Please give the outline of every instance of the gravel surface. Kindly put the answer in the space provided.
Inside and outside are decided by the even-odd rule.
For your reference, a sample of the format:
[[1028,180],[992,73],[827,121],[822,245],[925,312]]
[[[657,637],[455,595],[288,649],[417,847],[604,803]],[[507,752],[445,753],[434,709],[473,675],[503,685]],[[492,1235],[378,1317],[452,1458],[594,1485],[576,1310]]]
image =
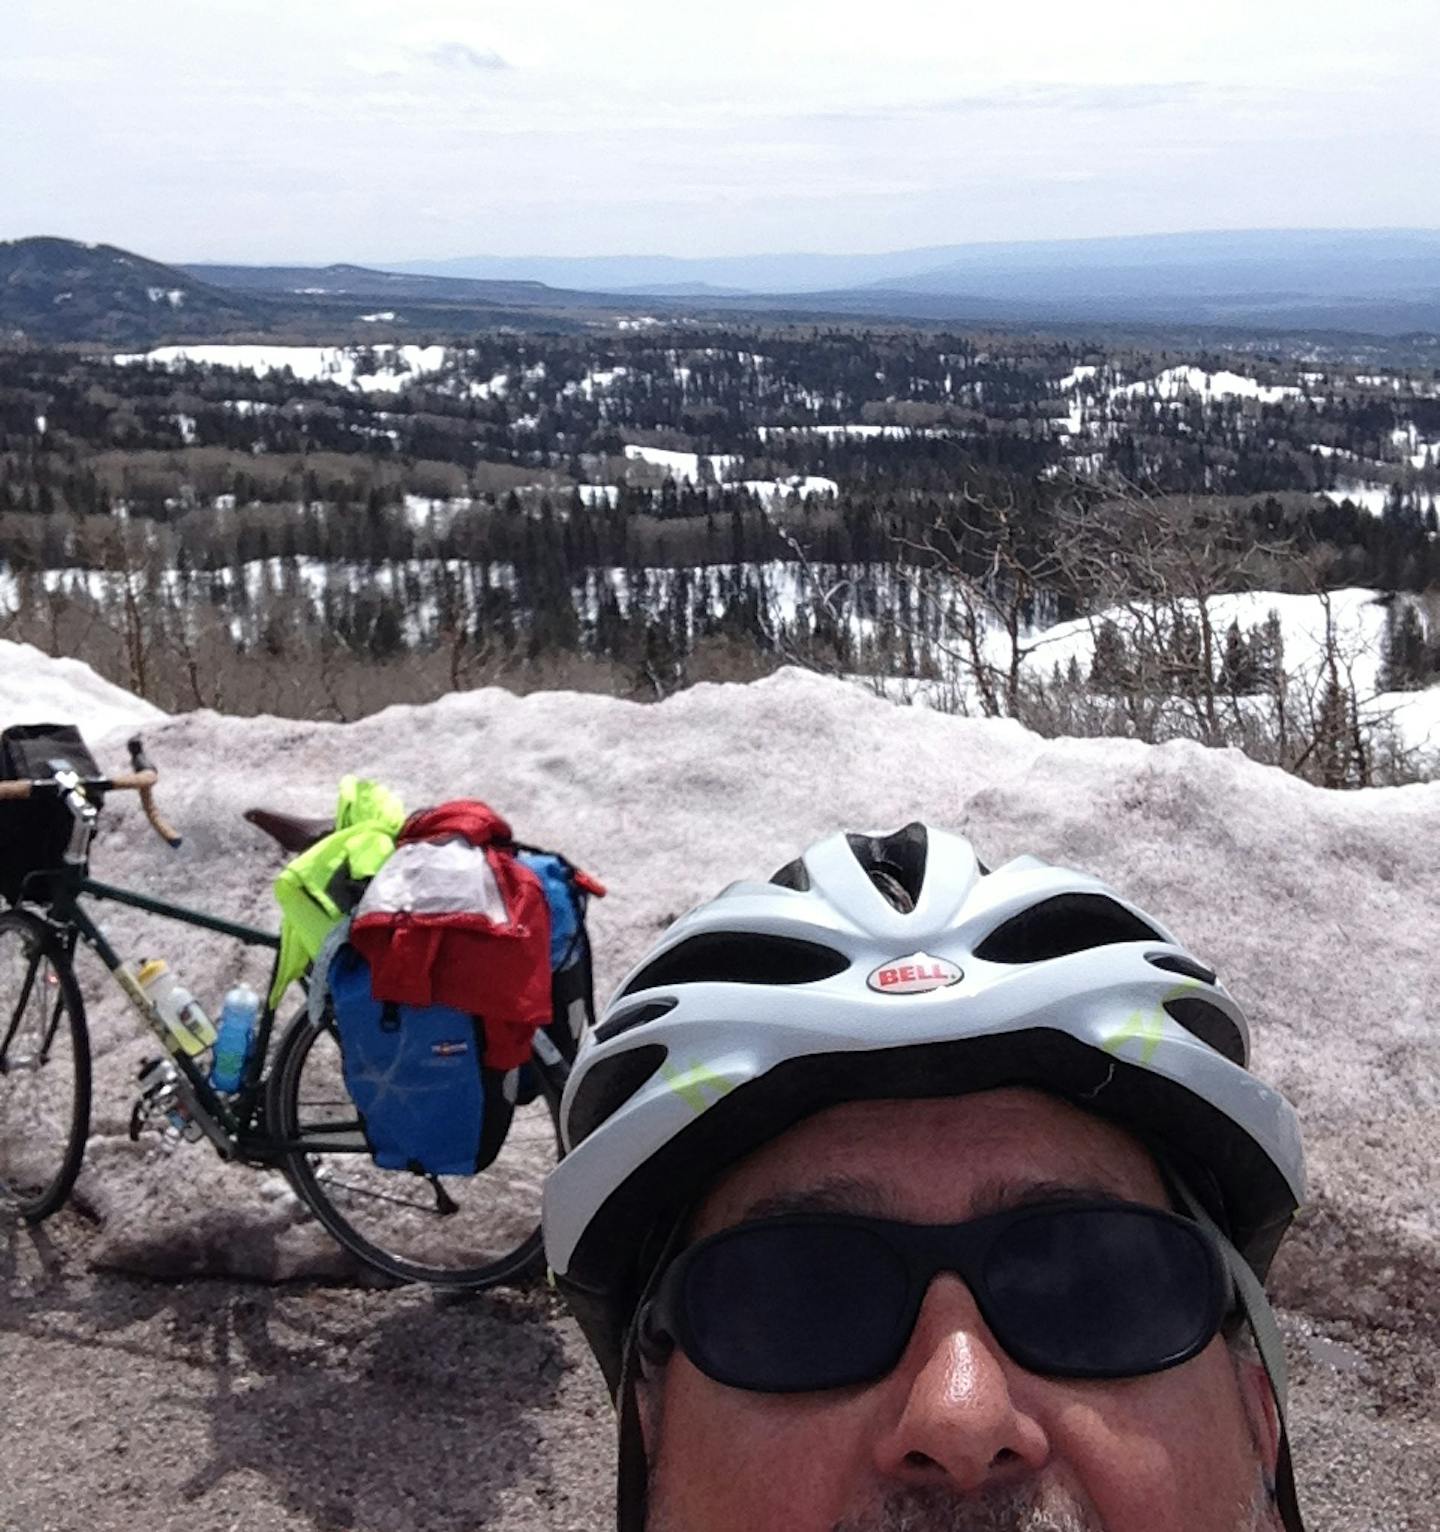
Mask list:
[[[0,1532],[479,1532],[600,1532],[611,1526],[609,1401],[573,1327],[543,1286],[445,1301],[423,1291],[209,1281],[168,1283],[87,1270],[95,1232],[69,1211],[40,1230],[7,1230],[0,1245],[0,1364],[6,1423],[0,1438]],[[1433,1532],[1440,1527],[1440,1418],[1434,1405],[1440,1287],[1433,1269],[1408,1265],[1405,1251],[1373,1247],[1322,1207],[1310,1216],[1276,1274],[1279,1293],[1304,1305],[1281,1311],[1293,1362],[1293,1445],[1312,1532]]]
[[83,1268],[86,1233],[65,1214],[39,1233],[7,1231],[0,1249],[0,1359],[5,1425],[0,1434],[0,1532],[432,1532],[586,1531],[608,1525],[610,1428],[609,1402],[574,1330],[543,1286],[445,1302],[424,1291],[202,1282],[175,1284],[90,1273]]

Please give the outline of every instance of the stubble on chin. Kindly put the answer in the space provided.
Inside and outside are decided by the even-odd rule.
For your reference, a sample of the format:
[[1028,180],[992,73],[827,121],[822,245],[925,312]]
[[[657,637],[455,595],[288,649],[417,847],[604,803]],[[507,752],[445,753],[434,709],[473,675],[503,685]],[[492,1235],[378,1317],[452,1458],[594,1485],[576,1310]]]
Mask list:
[[[945,1486],[894,1489],[868,1508],[835,1522],[830,1532],[1111,1532],[1094,1508],[1053,1483],[990,1490],[977,1495],[962,1495]],[[1258,1483],[1253,1497],[1222,1532],[1275,1532],[1279,1524],[1274,1514],[1273,1500],[1263,1481]],[[645,1532],[693,1532],[668,1512],[665,1499],[653,1482]],[[782,1532],[777,1528],[765,1528],[763,1532]]]
[[[1110,1532],[1093,1506],[1056,1485],[1035,1483],[1023,1486],[999,1488],[977,1495],[960,1495],[947,1486],[899,1489],[886,1495],[871,1508],[836,1522],[831,1532]],[[1253,1495],[1221,1532],[1271,1532],[1279,1527],[1265,1480],[1259,1477]]]
[[835,1523],[833,1532],[1108,1532],[1099,1516],[1068,1492],[1052,1485],[1035,1484],[992,1489],[977,1495],[961,1495],[945,1485],[894,1490],[868,1510]]

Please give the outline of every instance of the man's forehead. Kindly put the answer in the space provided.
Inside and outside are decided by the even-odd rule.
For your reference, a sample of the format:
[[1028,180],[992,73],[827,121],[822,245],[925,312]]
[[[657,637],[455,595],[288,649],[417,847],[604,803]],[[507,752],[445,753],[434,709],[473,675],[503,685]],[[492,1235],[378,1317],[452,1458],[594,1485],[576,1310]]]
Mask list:
[[1164,1188],[1149,1152],[1128,1132],[1053,1097],[1027,1089],[1006,1089],[959,1098],[845,1103],[810,1117],[747,1158],[720,1179],[701,1208],[696,1231],[702,1234],[744,1218],[799,1211],[848,1211],[920,1222],[955,1221],[1026,1203],[1079,1196],[1166,1203]]

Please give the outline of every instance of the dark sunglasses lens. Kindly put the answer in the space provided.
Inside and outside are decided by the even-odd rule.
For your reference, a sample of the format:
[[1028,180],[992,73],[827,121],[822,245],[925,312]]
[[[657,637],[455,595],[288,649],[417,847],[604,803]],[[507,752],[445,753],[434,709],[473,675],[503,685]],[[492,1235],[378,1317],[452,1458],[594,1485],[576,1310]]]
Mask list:
[[1180,1220],[1132,1208],[1053,1210],[1019,1218],[992,1243],[984,1264],[983,1283],[985,1316],[1000,1343],[1026,1368],[1054,1375],[1125,1378],[1158,1371],[1196,1355],[1217,1331],[1224,1306],[1217,1257],[1198,1229]]
[[679,1339],[691,1361],[714,1379],[735,1387],[768,1392],[795,1392],[834,1388],[875,1378],[893,1367],[906,1338],[908,1282],[902,1260],[879,1238],[865,1229],[806,1224],[739,1228],[698,1250],[689,1264],[683,1288]]

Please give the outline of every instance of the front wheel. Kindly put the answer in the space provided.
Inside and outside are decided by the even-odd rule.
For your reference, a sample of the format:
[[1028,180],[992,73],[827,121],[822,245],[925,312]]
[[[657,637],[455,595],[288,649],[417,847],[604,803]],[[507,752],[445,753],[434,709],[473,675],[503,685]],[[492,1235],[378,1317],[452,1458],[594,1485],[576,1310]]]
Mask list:
[[81,1166],[89,1125],[91,1094],[91,1062],[83,1003],[68,955],[46,924],[23,909],[0,912],[0,1209],[36,1223],[57,1210],[70,1193]]
[[378,1168],[368,1154],[359,1115],[344,1085],[338,1034],[329,1016],[318,1026],[303,1014],[293,1022],[279,1044],[267,1091],[267,1122],[280,1139],[299,1143],[282,1162],[295,1189],[334,1238],[371,1266],[395,1280],[461,1288],[481,1288],[528,1274],[539,1266],[542,1248],[539,1220],[543,1179],[559,1156],[558,1092],[538,1069],[539,1094],[530,1103],[517,1106],[502,1147],[493,1162],[475,1175],[438,1177]]

